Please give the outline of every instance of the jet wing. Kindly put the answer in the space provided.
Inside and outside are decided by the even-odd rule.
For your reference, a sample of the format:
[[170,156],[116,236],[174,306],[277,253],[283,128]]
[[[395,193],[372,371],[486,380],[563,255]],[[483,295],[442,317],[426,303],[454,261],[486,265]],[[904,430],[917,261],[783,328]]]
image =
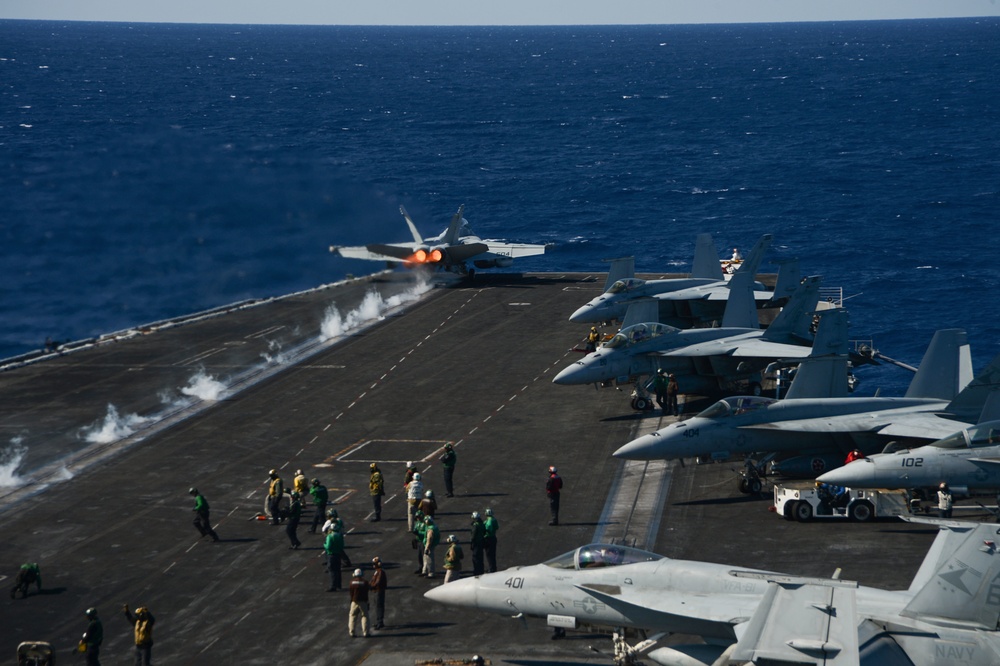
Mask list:
[[478,255],[488,252],[489,248],[485,243],[479,242],[448,246],[444,249],[447,253],[448,261],[454,263],[462,263]]
[[508,243],[503,241],[493,240],[485,240],[481,242],[487,246],[482,252],[488,252],[499,255],[511,257],[513,259],[544,254],[547,246],[538,244]]
[[876,433],[883,436],[901,438],[916,438],[934,441],[948,436],[968,425],[959,422],[939,417],[931,412],[919,412],[895,413],[888,411],[883,412],[873,410],[868,412],[835,416],[820,416],[813,418],[744,425],[739,429],[768,431],[773,430],[807,433]]
[[810,355],[811,347],[772,342],[758,338],[736,339],[724,338],[660,352],[660,356],[686,357],[723,355],[740,358],[772,358],[776,359],[793,358],[804,358]]
[[345,258],[375,261],[402,262],[414,253],[412,246],[373,244],[365,246],[331,246],[329,251]]
[[730,657],[732,661],[760,663],[819,664],[826,666],[856,666],[860,664],[857,624],[856,591],[857,583],[833,580],[805,579],[801,582],[791,577],[782,577],[781,581],[771,580],[768,589],[749,623],[743,627],[736,647]]
[[945,438],[970,425],[964,422],[943,418],[931,413],[913,413],[892,422],[877,431],[879,435],[894,438],[912,438],[923,439],[932,441]]
[[618,594],[612,594],[588,585],[575,585],[579,589],[627,617],[635,619],[641,618],[641,623],[651,629],[699,635],[703,637],[735,638],[733,627],[745,621],[752,613],[752,609],[743,616],[739,614],[748,599],[722,595],[696,595],[690,594],[650,595],[628,601]]

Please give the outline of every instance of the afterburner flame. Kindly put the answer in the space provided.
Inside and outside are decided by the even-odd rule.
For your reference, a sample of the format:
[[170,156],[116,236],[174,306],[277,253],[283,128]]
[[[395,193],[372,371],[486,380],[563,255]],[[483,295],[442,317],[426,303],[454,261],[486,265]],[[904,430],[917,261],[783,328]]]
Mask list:
[[421,264],[434,263],[440,263],[444,257],[444,253],[439,249],[426,250],[424,249],[418,249],[405,260],[405,264],[409,267]]

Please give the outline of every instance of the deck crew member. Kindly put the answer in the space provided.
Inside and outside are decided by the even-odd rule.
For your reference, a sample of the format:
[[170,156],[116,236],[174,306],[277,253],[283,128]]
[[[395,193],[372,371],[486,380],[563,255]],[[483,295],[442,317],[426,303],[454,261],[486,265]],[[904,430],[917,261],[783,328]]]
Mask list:
[[153,626],[156,620],[146,607],[142,606],[137,608],[134,615],[130,610],[128,604],[124,604],[122,610],[128,622],[132,624],[134,629],[135,661],[136,666],[151,666],[151,652],[153,644]]
[[321,484],[319,478],[314,478],[311,482],[311,487],[309,492],[312,497],[314,508],[314,514],[312,524],[309,533],[315,533],[320,523],[324,518],[329,497],[327,488]]
[[558,475],[556,466],[550,466],[548,469],[549,476],[546,483],[546,492],[549,502],[551,515],[550,526],[555,526],[559,524],[560,493],[563,486],[562,478]]
[[351,600],[348,625],[349,635],[356,638],[355,630],[356,620],[360,616],[362,636],[369,637],[368,618],[368,610],[369,584],[363,577],[361,568],[354,570],[349,590]]
[[442,464],[446,493],[446,497],[454,497],[453,484],[453,478],[457,456],[453,446],[450,442],[445,444],[444,452],[439,459]]
[[281,522],[280,505],[284,492],[283,482],[278,473],[274,468],[269,471],[269,477],[270,481],[268,493],[268,510],[270,514],[272,524],[276,525]]
[[483,523],[484,531],[484,547],[487,565],[487,573],[495,573],[498,569],[496,562],[497,534],[499,523],[495,516],[491,508],[486,508],[485,513],[486,517]]
[[387,575],[378,556],[375,556],[372,560],[373,569],[374,567],[372,578],[369,583],[369,587],[374,594],[374,613],[375,617],[374,626],[374,630],[384,629],[385,598],[385,594],[387,587]]
[[195,487],[189,488],[189,494],[195,497],[195,507],[192,509],[195,513],[193,524],[202,536],[211,536],[214,542],[218,542],[219,538],[217,534],[211,526],[209,504],[205,498]]
[[372,462],[369,467],[371,471],[369,484],[370,494],[372,499],[374,515],[371,520],[373,522],[381,521],[382,498],[385,494],[384,485],[384,478],[376,463]]

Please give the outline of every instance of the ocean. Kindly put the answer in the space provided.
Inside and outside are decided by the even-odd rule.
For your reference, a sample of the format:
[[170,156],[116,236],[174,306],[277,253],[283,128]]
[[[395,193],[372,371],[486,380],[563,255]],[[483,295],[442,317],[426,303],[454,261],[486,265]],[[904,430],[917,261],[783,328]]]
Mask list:
[[[4,247],[0,305],[0,359],[37,349],[47,340],[77,340],[245,299],[285,294],[380,269],[381,265],[336,258],[328,245],[408,240],[398,207],[404,204],[425,236],[440,232],[460,204],[480,237],[553,244],[547,255],[516,261],[513,271],[598,271],[604,258],[634,254],[639,272],[683,272],[689,265],[697,232],[711,232],[723,257],[732,246],[747,250],[762,233],[775,234],[770,259],[799,257],[804,274],[820,274],[848,297],[852,334],[890,356],[916,365],[936,328],[967,328],[977,370],[1000,351],[1000,324],[984,316],[1000,310],[995,217],[1000,189],[1000,19],[678,26],[411,28],[133,24],[0,21],[0,236]],[[862,393],[902,394],[910,376],[896,367],[859,369]]]

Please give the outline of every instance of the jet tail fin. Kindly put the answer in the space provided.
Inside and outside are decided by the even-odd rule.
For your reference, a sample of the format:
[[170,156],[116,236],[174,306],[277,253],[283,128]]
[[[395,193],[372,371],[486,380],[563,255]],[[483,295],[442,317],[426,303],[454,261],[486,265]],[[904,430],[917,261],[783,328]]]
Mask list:
[[848,312],[844,309],[839,308],[822,312],[811,354],[800,363],[798,370],[785,396],[786,399],[799,398],[825,398],[846,397],[848,393]]
[[759,318],[754,297],[754,272],[741,270],[736,272],[728,283],[729,293],[722,321],[722,327],[731,327],[759,329]]
[[423,239],[419,233],[414,223],[405,209],[401,204],[400,207],[400,213],[402,214],[414,240],[418,245],[423,243]]
[[984,406],[979,418],[978,423],[984,423],[994,421],[1000,421],[1000,391],[994,390],[988,395]]
[[913,522],[936,522],[941,530],[910,587],[913,597],[900,614],[933,624],[955,626],[995,631],[1000,620],[1000,558],[998,529],[996,525],[950,521],[911,520]]
[[758,272],[764,256],[769,248],[773,241],[773,235],[769,234],[765,234],[759,239],[751,250],[746,260],[739,267],[738,272],[746,271],[755,277]]
[[970,349],[966,332],[961,329],[944,329],[935,332],[916,373],[911,382],[905,395],[906,398],[933,398],[943,400],[953,400],[972,380],[973,374]]
[[1000,354],[970,382],[951,401],[947,407],[947,411],[971,422],[979,418],[986,404],[987,399],[992,392],[1000,388]]
[[801,282],[801,274],[799,260],[794,258],[777,262],[779,266],[777,277],[772,299],[775,300],[789,298]]
[[634,257],[630,256],[604,260],[610,264],[606,280],[603,290],[606,293],[616,281],[635,277]]
[[448,245],[456,245],[460,236],[463,221],[464,204],[461,205],[456,213],[452,218],[450,222],[449,227],[443,239],[443,242]]
[[816,310],[819,299],[819,287],[822,280],[822,276],[807,276],[799,285],[788,302],[771,324],[764,332],[760,338],[767,341],[778,342],[807,341],[812,339],[810,328],[812,321],[812,315]]
[[623,329],[636,324],[642,323],[657,322],[659,314],[658,309],[659,302],[654,299],[637,299],[629,304],[628,308],[622,322],[621,327]]
[[695,253],[690,278],[705,278],[720,281],[724,279],[717,251],[712,240],[711,234],[703,233],[697,235]]

